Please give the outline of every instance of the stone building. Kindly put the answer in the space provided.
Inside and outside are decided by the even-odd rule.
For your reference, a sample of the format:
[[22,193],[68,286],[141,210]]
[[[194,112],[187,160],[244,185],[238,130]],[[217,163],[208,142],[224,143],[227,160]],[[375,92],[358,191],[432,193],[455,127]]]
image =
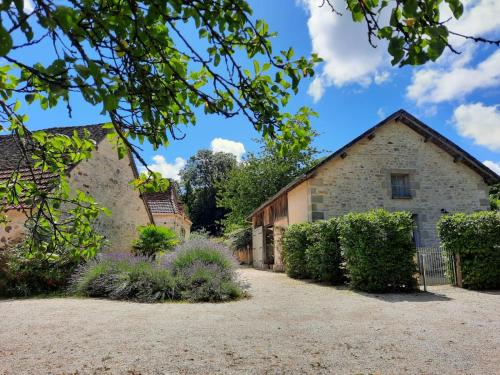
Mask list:
[[[78,189],[92,196],[97,202],[106,207],[113,213],[110,217],[101,215],[96,224],[96,230],[105,237],[109,251],[130,251],[133,240],[137,237],[137,230],[139,226],[161,221],[160,225],[169,226],[181,233],[181,229],[177,227],[177,221],[184,223],[184,227],[189,227],[190,223],[179,207],[183,207],[171,192],[156,199],[155,207],[165,200],[164,206],[175,205],[178,210],[169,214],[176,219],[171,222],[159,220],[156,212],[145,197],[131,187],[130,182],[139,175],[133,158],[130,154],[120,160],[116,150],[106,136],[107,132],[101,125],[88,125],[90,126],[66,127],[43,129],[47,133],[71,136],[75,130],[82,136],[85,128],[89,131],[91,137],[96,143],[96,148],[91,158],[71,166],[67,172],[69,185],[72,190]],[[24,178],[28,177],[28,168],[18,168],[19,163],[22,159],[22,154],[16,138],[11,135],[0,135],[0,181],[4,181],[9,178],[13,171],[18,170]],[[29,207],[20,207],[9,207],[6,212],[9,222],[6,226],[0,225],[0,249],[21,240],[25,229],[24,225]],[[41,181],[48,186],[52,177],[45,172]]]
[[260,206],[251,214],[253,233],[253,263],[256,268],[271,268],[280,271],[283,267],[280,238],[286,226],[297,223],[314,221],[345,214],[352,211],[359,212],[380,208],[392,211],[404,210],[412,213],[415,221],[414,240],[417,246],[430,247],[439,245],[436,229],[437,220],[445,213],[458,212],[469,212],[489,209],[488,186],[500,181],[500,177],[464,150],[405,111],[399,110],[320,162],[316,166],[297,178]]
[[159,193],[150,193],[143,195],[146,201],[153,218],[156,225],[170,228],[176,231],[180,239],[181,238],[187,238],[190,234],[190,230],[192,223],[187,216],[184,211],[182,203],[178,199],[174,182],[172,182],[167,192]]

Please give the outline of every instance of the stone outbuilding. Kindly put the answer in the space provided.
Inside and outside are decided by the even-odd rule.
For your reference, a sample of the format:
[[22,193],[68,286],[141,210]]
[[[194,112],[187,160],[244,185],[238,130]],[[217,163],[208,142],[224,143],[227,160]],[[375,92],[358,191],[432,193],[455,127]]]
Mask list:
[[[190,227],[190,223],[181,208],[173,189],[157,198],[154,207],[161,206],[162,198],[165,202],[162,207],[175,205],[176,209],[170,214],[175,220],[169,221],[160,219],[152,205],[148,204],[147,198],[131,187],[130,182],[139,175],[133,158],[130,152],[124,159],[119,159],[116,149],[106,136],[108,131],[102,128],[102,124],[94,125],[71,127],[62,127],[43,129],[47,133],[71,136],[75,130],[82,137],[85,128],[90,134],[90,138],[96,142],[96,148],[91,158],[71,166],[67,172],[68,184],[73,191],[77,189],[91,195],[96,201],[110,210],[112,214],[109,218],[102,214],[96,224],[96,230],[105,237],[109,251],[130,251],[133,241],[137,236],[137,227],[159,221],[159,225],[170,226],[181,235],[182,231],[177,222],[183,223],[184,228]],[[25,178],[29,178],[29,167],[18,167],[22,158],[22,150],[16,137],[12,135],[0,135],[0,181],[4,181],[10,177],[13,171],[18,171]],[[5,213],[10,221],[6,226],[0,225],[0,249],[23,239],[24,227],[29,207],[18,207],[9,207]],[[37,181],[43,183],[49,189],[52,176],[45,171],[43,175],[38,170],[37,175]],[[190,233],[185,228],[183,233]]]
[[186,215],[182,204],[179,200],[177,195],[175,183],[172,180],[167,192],[158,193],[151,193],[143,194],[156,225],[171,228],[178,234],[179,238],[186,239],[190,234],[190,230],[192,223]]
[[499,176],[467,152],[404,110],[400,110],[374,126],[297,178],[260,206],[251,214],[253,243],[252,247],[254,267],[282,270],[281,237],[285,228],[290,224],[326,219],[352,212],[363,212],[371,209],[382,208],[392,211],[408,211],[413,214],[415,225],[413,236],[416,247],[434,247],[439,245],[436,229],[437,222],[442,214],[456,212],[470,212],[489,209],[488,185],[500,182]]

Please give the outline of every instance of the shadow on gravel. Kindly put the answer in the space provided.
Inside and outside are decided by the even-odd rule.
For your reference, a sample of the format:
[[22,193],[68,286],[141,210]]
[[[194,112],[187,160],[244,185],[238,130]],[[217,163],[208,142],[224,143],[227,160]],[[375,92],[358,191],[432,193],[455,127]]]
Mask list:
[[451,298],[443,294],[428,292],[419,291],[407,293],[392,293],[382,294],[361,292],[357,291],[352,291],[365,297],[374,298],[381,300],[385,302],[393,303],[404,302],[426,302],[447,301],[451,301]]
[[[453,300],[453,299],[443,294],[432,292],[417,291],[405,293],[406,292],[396,293],[370,293],[354,290],[345,285],[334,285],[309,279],[301,279],[302,282],[336,290],[349,290],[364,297],[375,298],[387,302],[395,303],[400,302],[424,302],[447,301]],[[500,294],[500,291],[493,292],[492,290],[491,294]]]
[[499,295],[500,297],[500,290],[470,290],[472,291],[483,294],[494,295]]

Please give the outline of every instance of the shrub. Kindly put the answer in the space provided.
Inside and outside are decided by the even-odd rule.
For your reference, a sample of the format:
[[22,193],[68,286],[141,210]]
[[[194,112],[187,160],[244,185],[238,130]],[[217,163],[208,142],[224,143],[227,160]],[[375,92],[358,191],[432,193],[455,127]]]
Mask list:
[[147,225],[139,228],[139,238],[134,242],[133,247],[136,255],[141,255],[154,258],[159,253],[172,251],[176,244],[179,242],[176,234],[172,229],[153,225]]
[[252,245],[252,226],[243,227],[231,232],[227,236],[227,240],[232,249],[235,250],[244,249]]
[[[182,298],[195,302],[199,301],[216,302],[231,300],[239,298],[244,295],[243,286],[237,281],[234,269],[235,262],[228,248],[201,237],[187,241],[177,247],[173,255],[166,257],[163,264],[169,264],[175,276],[178,283]],[[169,257],[173,259],[169,261]]]
[[289,226],[285,231],[282,238],[283,260],[285,267],[285,271],[287,275],[293,278],[306,278],[310,277],[306,261],[306,249],[310,246],[310,242],[312,225],[311,223],[303,223],[299,224],[294,224]]
[[443,247],[454,254],[459,254],[460,258],[463,287],[473,289],[496,289],[500,288],[500,212],[485,211],[468,214],[460,213],[443,216],[438,223],[438,231]]
[[69,279],[76,267],[80,264],[81,260],[63,249],[50,249],[45,253],[30,250],[26,243],[21,243],[13,247],[0,251],[0,295],[6,297],[25,297],[33,295],[56,293],[63,291],[66,287]]
[[[232,269],[223,267],[217,263],[207,263],[201,260],[194,260],[189,263],[183,262],[183,266],[175,270],[176,279],[180,289],[182,298],[194,302],[216,302],[232,300],[239,298],[243,295],[243,291],[240,285],[234,280],[235,276]],[[213,252],[213,250],[207,250],[207,252]]]
[[342,284],[345,280],[345,275],[344,262],[339,241],[338,224],[339,219],[333,218],[326,221],[318,221],[313,223],[307,232],[308,238],[308,245],[305,251],[305,257],[308,275],[313,279],[330,282],[336,284]]
[[414,277],[417,268],[414,261],[415,249],[411,239],[413,221],[410,213],[404,212],[398,212],[390,213],[384,210],[375,210],[364,213],[350,213],[341,218],[339,227],[341,245],[343,249],[351,285],[353,288],[369,292],[410,291],[416,287],[416,281]]
[[80,266],[72,278],[69,290],[77,295],[93,297],[102,297],[119,300],[132,300],[140,302],[158,302],[175,299],[179,296],[175,279],[170,270],[160,266],[149,258],[145,257],[135,257],[125,254],[102,255]]
[[163,255],[161,259],[155,261],[148,257],[123,254],[104,254],[80,267],[72,278],[70,291],[78,295],[144,302],[158,302],[177,299],[188,300],[195,302],[202,301],[215,302],[233,300],[244,295],[243,286],[237,281],[230,255],[227,248],[208,240],[199,238],[194,240],[189,240],[175,248],[174,252]]

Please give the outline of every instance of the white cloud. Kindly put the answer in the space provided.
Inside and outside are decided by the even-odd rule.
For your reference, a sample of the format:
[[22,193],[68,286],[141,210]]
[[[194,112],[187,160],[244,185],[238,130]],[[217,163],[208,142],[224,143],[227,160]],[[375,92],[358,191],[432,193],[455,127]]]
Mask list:
[[390,75],[391,74],[387,71],[383,71],[381,72],[376,72],[374,78],[374,82],[378,85],[379,85],[385,82],[389,79]]
[[324,83],[323,85],[323,80],[319,77],[317,76],[309,86],[308,90],[308,94],[312,97],[314,102],[316,102],[320,100],[325,90]]
[[381,107],[376,111],[377,115],[380,119],[384,119],[386,116],[384,109]]
[[474,67],[468,67],[457,65],[450,68],[424,69],[419,70],[413,74],[412,84],[407,89],[407,96],[421,105],[427,103],[438,103],[446,101],[450,101],[463,98],[468,94],[480,89],[494,87],[500,85],[500,51],[498,50],[486,59]]
[[[473,67],[472,62],[478,49],[478,44],[461,37],[450,35],[449,42],[462,54],[458,55],[447,50],[440,58],[436,64],[429,64],[425,67],[414,71],[411,84],[407,89],[407,97],[412,99],[420,105],[428,103],[437,103],[462,99],[475,91],[500,85],[500,51],[496,51]],[[465,35],[497,39],[500,32],[500,17],[494,16],[500,13],[500,1],[496,0],[463,0],[465,8],[462,17],[458,20],[454,19],[447,4],[443,2],[441,6],[443,20],[451,19],[445,24],[450,30]]]
[[211,142],[211,148],[213,152],[223,152],[232,154],[236,156],[238,162],[241,161],[242,155],[246,152],[243,143],[221,138],[214,138]]
[[34,8],[34,6],[31,0],[24,0],[23,5],[23,9],[24,13],[28,14],[29,13],[33,12]]
[[488,160],[487,160],[482,163],[484,164],[489,168],[499,175],[500,175],[500,162],[496,162]]
[[500,105],[490,106],[486,106],[480,103],[469,104],[461,105],[455,109],[453,116],[453,121],[459,134],[464,137],[473,139],[474,143],[485,147],[493,151],[500,151]]
[[332,12],[326,3],[321,7],[322,0],[302,0],[298,2],[303,6],[309,15],[308,26],[313,51],[324,59],[322,70],[317,77],[311,84],[308,91],[315,101],[319,100],[324,92],[325,87],[333,85],[338,86],[354,83],[366,86],[372,83],[377,74],[380,83],[388,78],[388,73],[376,73],[383,67],[387,66],[386,43],[381,41],[377,41],[378,47],[372,49],[367,40],[366,24],[353,22],[349,12],[345,8],[345,2],[341,0],[330,1],[344,15],[340,16]]
[[160,172],[163,177],[178,180],[180,179],[179,173],[182,168],[186,165],[186,161],[181,157],[176,157],[174,163],[168,163],[163,155],[156,155],[152,157],[153,163],[147,166],[153,171]]
[[[465,9],[462,17],[458,20],[454,19],[450,10],[446,3],[442,3],[442,7],[443,11],[441,17],[442,20],[451,19],[446,25],[450,30],[464,35],[488,37],[492,32],[497,31],[500,27],[500,17],[496,16],[500,13],[500,2],[497,0],[462,0]],[[459,46],[467,42],[465,38],[454,36],[450,36],[450,40],[454,46]]]

